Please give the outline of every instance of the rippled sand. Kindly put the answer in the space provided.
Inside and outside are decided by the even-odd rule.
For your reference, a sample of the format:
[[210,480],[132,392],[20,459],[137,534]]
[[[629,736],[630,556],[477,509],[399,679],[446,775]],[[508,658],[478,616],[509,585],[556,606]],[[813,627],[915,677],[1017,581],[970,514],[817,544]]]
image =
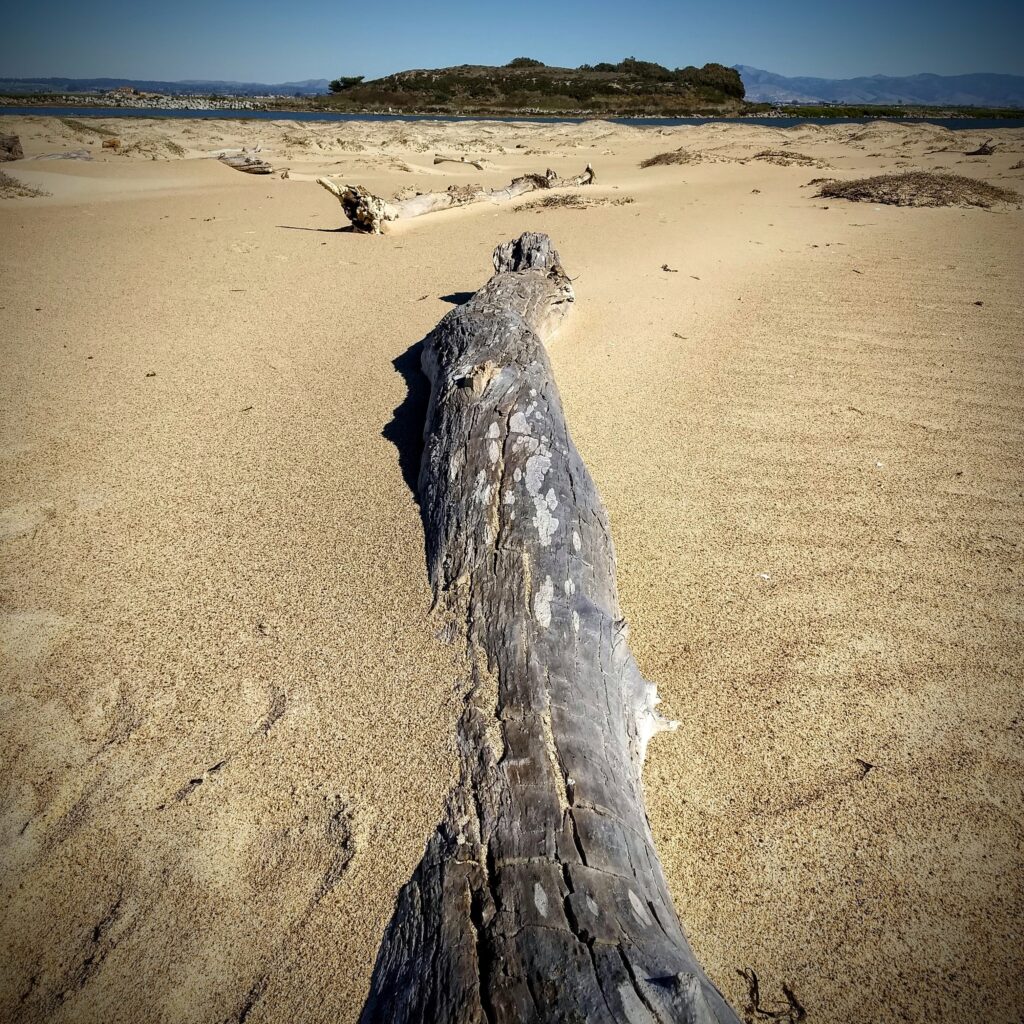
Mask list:
[[[572,430],[611,513],[633,650],[681,728],[653,742],[645,774],[652,825],[678,909],[709,972],[740,1011],[748,1004],[741,968],[758,972],[764,1008],[780,1008],[786,983],[814,1022],[1017,1022],[1022,992],[1021,788],[1022,351],[1024,228],[1021,210],[898,209],[815,199],[810,179],[906,169],[947,169],[1024,192],[1024,131],[970,132],[887,124],[773,129],[741,124],[662,129],[610,125],[398,124],[0,118],[0,133],[20,133],[28,157],[2,169],[50,197],[0,200],[0,376],[0,639],[3,670],[0,763],[1,1018],[22,1021],[355,1021],[396,892],[416,865],[453,777],[461,666],[433,622],[413,491],[424,389],[409,351],[454,303],[486,280],[492,246],[527,229],[550,232],[576,282],[577,308],[550,350]],[[479,181],[496,186],[527,170],[575,174],[591,161],[599,174],[585,207],[477,206],[398,226],[385,238],[339,233],[341,208],[310,178],[333,173],[383,194]],[[256,146],[291,178],[245,176],[203,156],[221,148]],[[682,146],[695,160],[641,170],[640,160]],[[434,153],[484,158],[485,170],[433,162]],[[988,160],[961,156],[990,135],[1000,144]],[[804,155],[792,161],[753,158],[766,148]],[[85,147],[93,160],[39,160]]]

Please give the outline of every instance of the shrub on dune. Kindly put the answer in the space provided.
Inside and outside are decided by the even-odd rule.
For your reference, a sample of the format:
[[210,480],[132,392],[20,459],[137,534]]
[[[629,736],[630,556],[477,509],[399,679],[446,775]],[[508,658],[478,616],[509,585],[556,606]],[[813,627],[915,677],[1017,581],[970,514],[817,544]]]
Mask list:
[[1019,193],[962,175],[926,172],[907,172],[850,180],[823,180],[817,197],[902,206],[929,207],[955,206],[989,208],[999,203],[1020,204],[1023,198]]
[[639,166],[644,169],[653,166],[680,164],[685,164],[693,162],[699,162],[700,158],[699,154],[680,149],[673,151],[667,152],[655,155],[642,161]]

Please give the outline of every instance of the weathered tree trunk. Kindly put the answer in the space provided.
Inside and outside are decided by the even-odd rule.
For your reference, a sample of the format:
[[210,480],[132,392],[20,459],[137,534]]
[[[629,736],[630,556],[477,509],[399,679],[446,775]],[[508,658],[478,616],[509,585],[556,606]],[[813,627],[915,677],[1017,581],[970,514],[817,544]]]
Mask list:
[[546,235],[526,234],[494,251],[496,274],[470,301],[450,312],[424,342],[423,366],[432,386],[419,488],[430,576],[437,601],[464,627],[474,685],[460,724],[461,774],[440,827],[402,893],[380,949],[361,1024],[543,1024],[576,1021],[591,1024],[736,1024],[736,1018],[698,964],[679,924],[653,844],[644,806],[640,775],[648,739],[671,725],[658,714],[655,686],[643,678],[629,649],[615,584],[615,559],[606,513],[570,437],[542,340],[554,331],[574,300],[573,290]]
[[545,174],[529,174],[516,178],[505,188],[487,189],[477,185],[454,185],[443,192],[424,193],[401,201],[389,201],[372,194],[361,185],[339,185],[327,178],[316,178],[318,183],[338,198],[348,219],[358,232],[381,233],[384,222],[406,219],[477,202],[501,203],[538,189],[573,187],[591,184],[597,179],[589,163],[584,172],[572,178],[562,179],[552,170],[548,169]]

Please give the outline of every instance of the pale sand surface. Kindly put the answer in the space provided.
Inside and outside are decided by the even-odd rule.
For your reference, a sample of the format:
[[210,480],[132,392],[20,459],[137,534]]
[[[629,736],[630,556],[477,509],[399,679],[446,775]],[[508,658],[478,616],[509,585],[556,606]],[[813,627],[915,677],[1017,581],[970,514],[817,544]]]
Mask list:
[[[645,774],[651,824],[680,914],[709,972],[740,1011],[747,999],[739,968],[754,967],[770,1008],[789,984],[814,1022],[1018,1022],[1022,1002],[1021,598],[1024,212],[902,209],[813,199],[812,177],[940,167],[1024,191],[1024,131],[966,132],[885,124],[780,130],[737,124],[671,129],[555,125],[319,124],[135,120],[87,122],[117,133],[133,153],[100,151],[100,136],[45,118],[0,118],[0,132],[20,133],[28,158],[2,169],[53,196],[0,201],[2,333],[0,843],[0,1020],[354,1022],[396,893],[415,867],[453,777],[461,665],[430,616],[420,523],[410,487],[423,391],[407,352],[458,298],[486,280],[492,246],[527,229],[549,231],[576,281],[577,308],[550,350],[572,430],[610,511],[634,653],[682,726],[652,743]],[[244,176],[200,154],[256,142],[296,174],[334,173],[383,193],[472,181],[501,184],[520,171],[597,169],[600,182],[580,195],[635,202],[576,210],[477,206],[401,226],[385,238],[322,231],[343,223],[337,202],[310,181]],[[708,156],[702,163],[639,170],[638,160],[681,145]],[[748,158],[763,148],[793,148],[825,166],[780,166]],[[486,157],[487,171],[430,163],[435,152]],[[996,156],[968,161],[961,153],[994,135]],[[34,159],[87,146],[92,163]]]

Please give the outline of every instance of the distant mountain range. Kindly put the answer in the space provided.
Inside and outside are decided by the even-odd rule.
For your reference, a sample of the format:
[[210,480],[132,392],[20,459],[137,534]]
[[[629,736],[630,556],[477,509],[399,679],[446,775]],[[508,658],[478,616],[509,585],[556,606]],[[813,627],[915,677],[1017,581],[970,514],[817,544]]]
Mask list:
[[246,83],[212,80],[191,80],[171,82],[116,78],[0,78],[0,93],[73,92],[104,92],[123,87],[131,87],[140,91],[174,95],[194,94],[244,96],[273,95],[277,96],[320,95],[328,92],[328,80],[323,79],[273,84],[263,83]]
[[849,104],[909,104],[940,106],[1024,107],[1024,76],[984,73],[949,76],[922,74],[901,77],[875,76],[846,79],[831,79],[808,77],[787,77],[749,66],[736,65],[745,86],[747,100],[753,102],[829,102]]

